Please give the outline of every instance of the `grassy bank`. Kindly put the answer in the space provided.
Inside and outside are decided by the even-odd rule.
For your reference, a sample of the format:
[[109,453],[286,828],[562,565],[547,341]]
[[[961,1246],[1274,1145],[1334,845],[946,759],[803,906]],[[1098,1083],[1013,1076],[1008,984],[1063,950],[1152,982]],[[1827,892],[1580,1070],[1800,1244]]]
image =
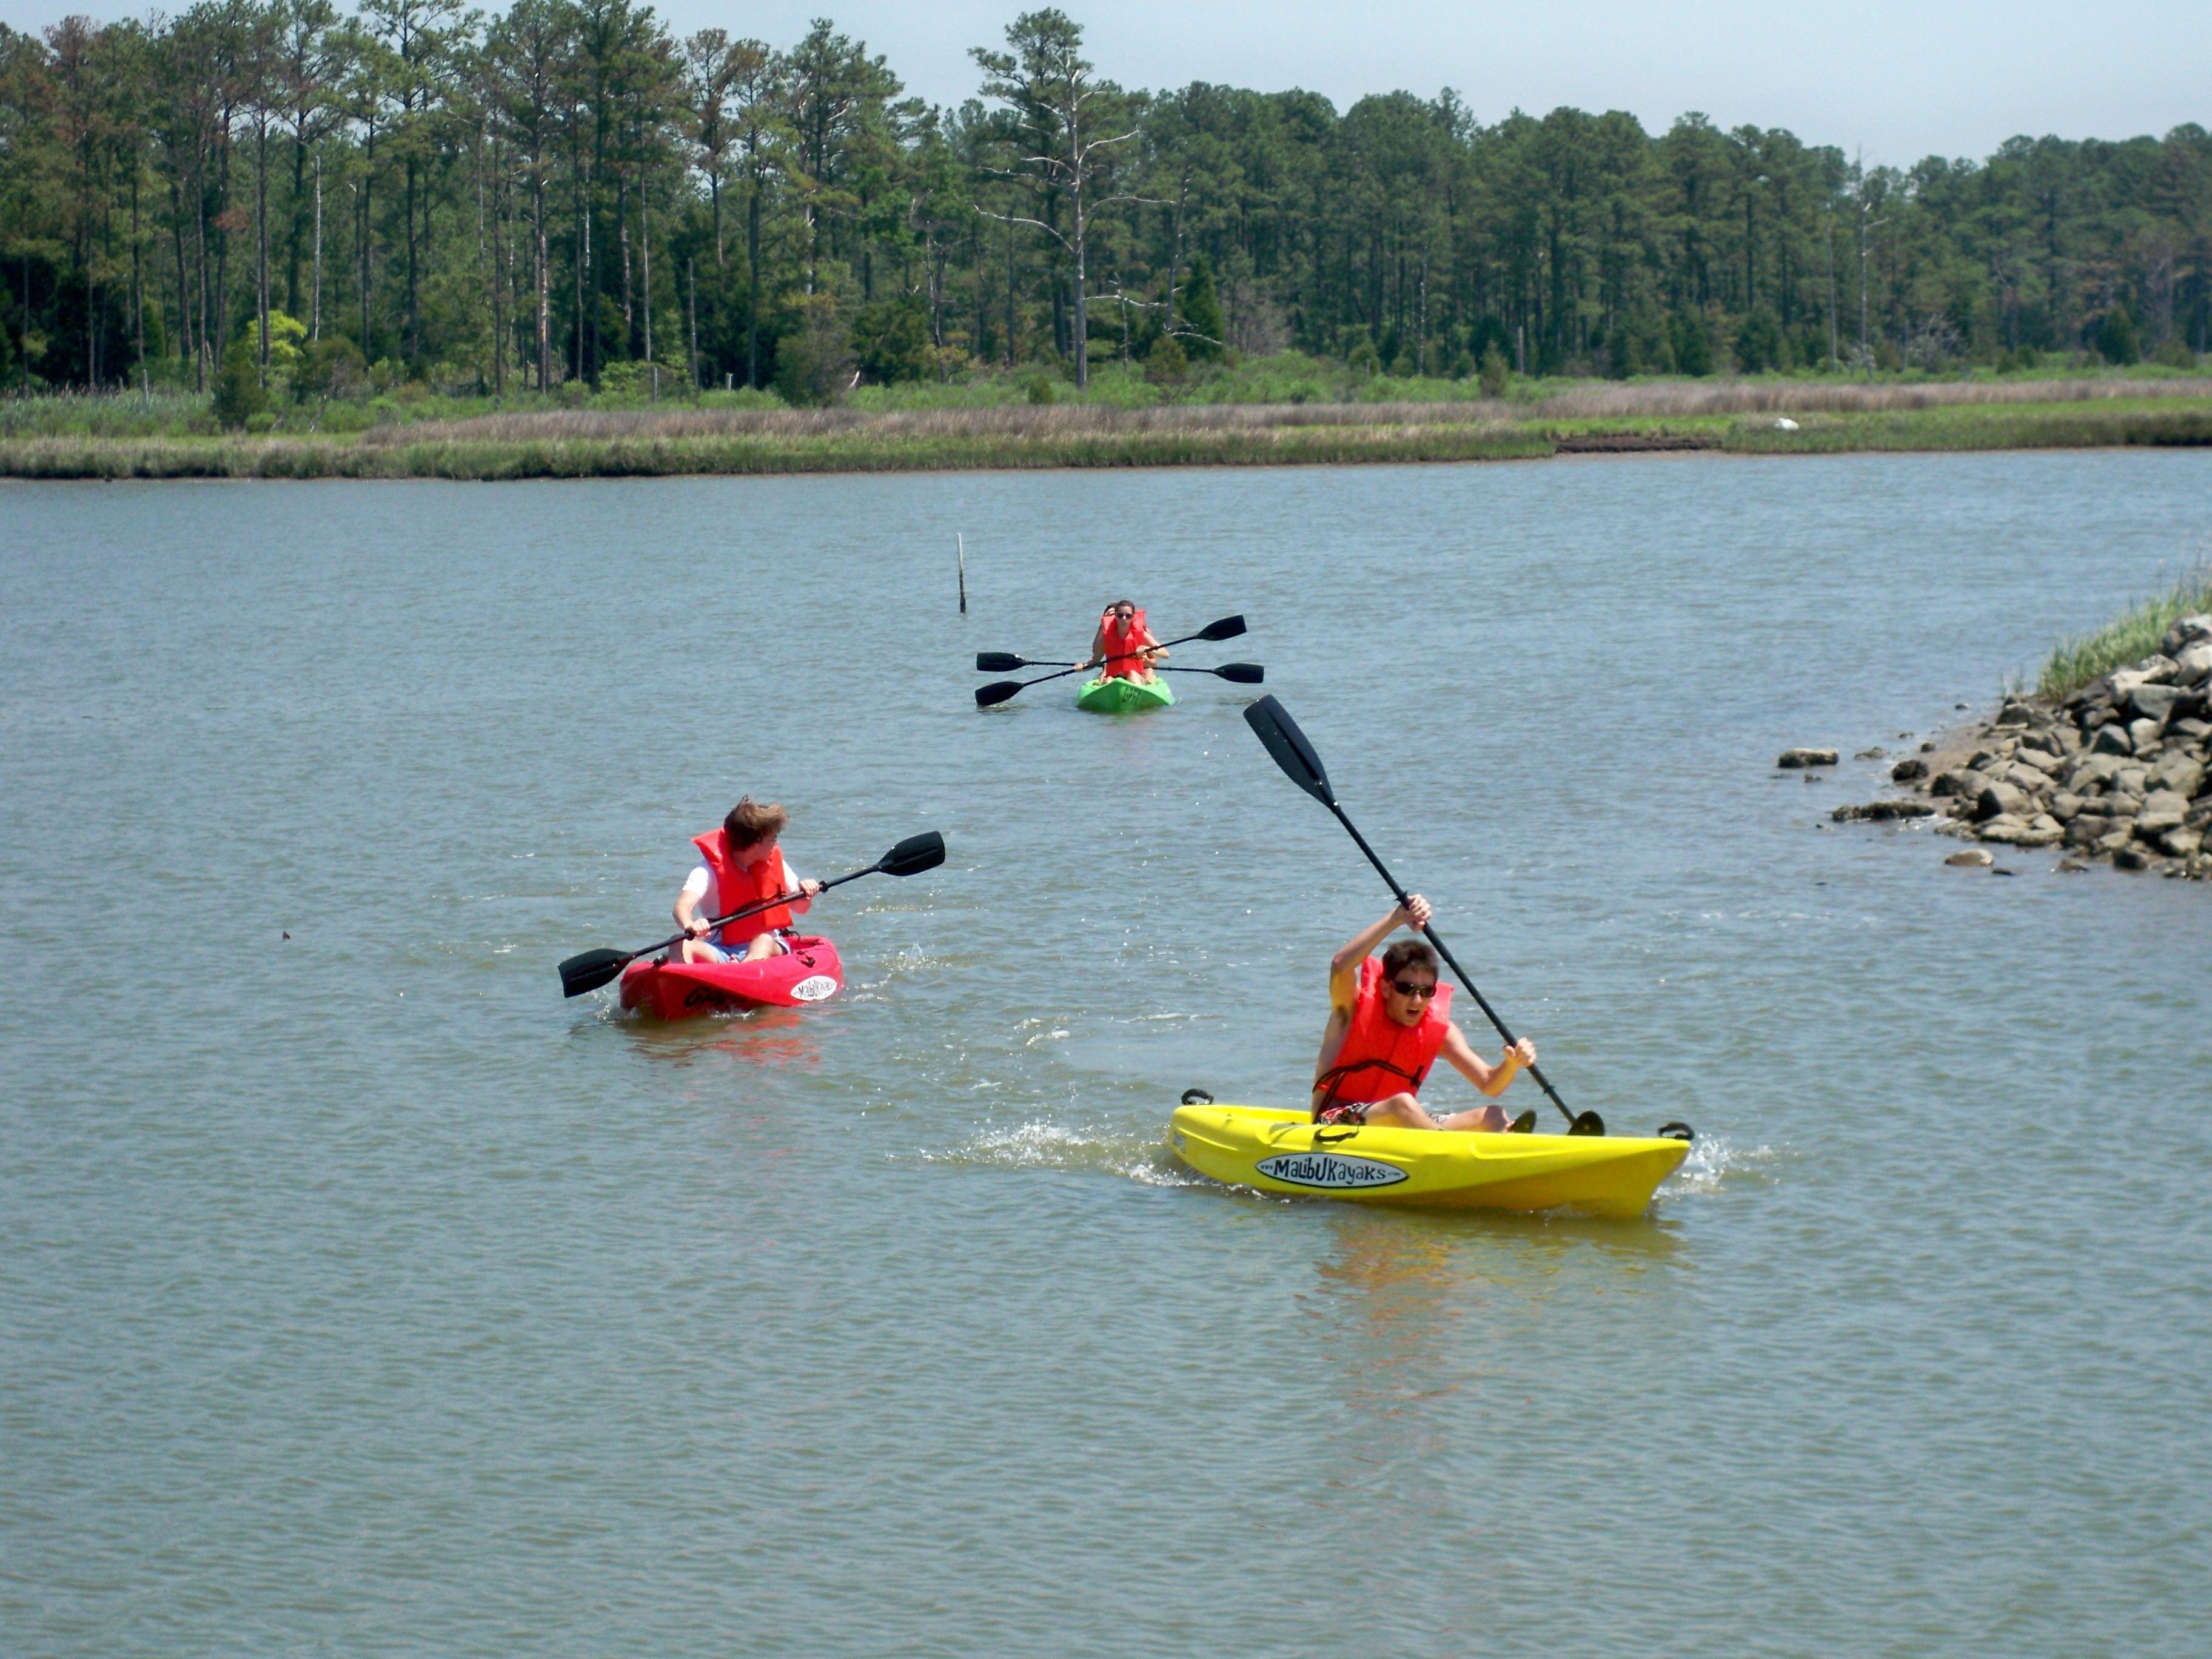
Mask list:
[[2034,692],[2045,699],[2056,700],[2157,652],[2169,627],[2181,616],[2212,612],[2212,569],[2203,569],[2179,580],[2165,592],[2142,603],[2094,633],[2063,643],[2055,650],[2039,673]]
[[563,408],[543,402],[485,413],[483,403],[446,399],[364,425],[231,434],[176,428],[190,410],[140,411],[138,429],[120,407],[70,423],[22,405],[0,411],[0,476],[54,478],[307,477],[485,479],[1060,467],[1360,464],[1537,459],[1559,454],[1701,449],[1748,454],[2212,445],[2212,380],[2105,377],[2061,380],[1970,380],[1887,385],[1785,380],[1554,386],[1544,397],[1334,402],[983,403],[793,410],[747,398],[631,408]]

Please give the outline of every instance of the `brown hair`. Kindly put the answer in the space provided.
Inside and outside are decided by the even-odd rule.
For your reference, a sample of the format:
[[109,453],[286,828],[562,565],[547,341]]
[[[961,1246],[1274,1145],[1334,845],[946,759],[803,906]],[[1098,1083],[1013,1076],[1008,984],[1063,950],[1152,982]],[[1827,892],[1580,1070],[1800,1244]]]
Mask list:
[[732,848],[750,846],[779,836],[788,823],[788,813],[781,804],[760,805],[745,796],[727,813],[723,826]]
[[1133,599],[1125,598],[1114,600],[1105,607],[1105,611],[1109,613],[1118,611],[1121,606],[1129,606],[1133,611],[1135,608]]
[[1386,980],[1393,978],[1408,965],[1427,968],[1432,977],[1439,975],[1438,960],[1434,951],[1424,939],[1409,938],[1398,940],[1387,948],[1382,957],[1382,975]]

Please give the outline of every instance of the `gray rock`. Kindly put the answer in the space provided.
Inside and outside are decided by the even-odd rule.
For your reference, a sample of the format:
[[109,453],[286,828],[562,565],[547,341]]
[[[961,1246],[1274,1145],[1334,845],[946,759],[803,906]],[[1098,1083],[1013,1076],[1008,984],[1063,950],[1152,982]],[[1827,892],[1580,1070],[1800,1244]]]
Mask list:
[[2185,716],[2169,720],[2167,732],[2168,738],[2178,738],[2203,748],[2207,738],[2212,738],[2212,723],[2198,718]]
[[1785,769],[1797,769],[1819,766],[1832,766],[1837,764],[1839,757],[1837,750],[1830,749],[1794,748],[1783,752],[1777,763],[1778,767]]
[[2136,687],[2128,698],[2128,707],[2138,716],[2162,724],[2182,696],[2180,689],[2170,684],[2147,684]]
[[2177,660],[2183,651],[2197,644],[2212,640],[2212,614],[2195,613],[2178,619],[2166,630],[2161,644],[2161,654]]
[[1985,822],[2004,817],[2016,817],[2024,819],[2033,809],[2027,793],[2016,786],[2004,781],[1990,781],[1983,787],[1977,797],[1977,817]]
[[2086,872],[2090,866],[2087,861],[2078,857],[2070,855],[2062,859],[2055,867],[2056,872],[2070,873]]
[[2169,830],[2160,837],[2160,845],[2168,853],[2177,857],[2188,858],[2197,853],[2203,845],[2204,835],[2200,830],[2185,827]]
[[1994,864],[1994,855],[1984,848],[1972,848],[1952,854],[1943,860],[1947,866],[1966,867],[1985,867]]
[[1890,778],[1896,782],[1908,782],[1927,778],[1929,769],[1925,762],[1916,757],[1909,757],[1898,762],[1890,770]]
[[1938,775],[1929,785],[1929,793],[1937,796],[1956,796],[1970,799],[1978,796],[1985,781],[1981,776],[1970,771],[1955,769]]
[[1933,740],[1923,740],[1919,746],[1919,752],[1924,754],[1935,752],[1937,746]]
[[2061,746],[2063,739],[2059,730],[2056,728],[2041,728],[2030,732],[2022,738],[2021,746],[2023,758],[2027,751],[2033,750],[2056,757],[2063,752]]
[[2140,803],[2148,792],[2148,768],[2131,765],[2121,769],[2116,772],[2112,781],[2112,792]]
[[2111,830],[2112,820],[2100,814],[2084,813],[2075,817],[2067,825],[2065,840],[2070,845],[2083,847],[2093,846]]
[[2141,757],[2148,746],[2159,740],[2163,725],[2162,719],[2142,718],[2130,722],[2128,727],[2129,737],[2135,754]]
[[2057,772],[2065,764],[2063,759],[2057,752],[2024,744],[2015,753],[2011,763],[2014,768],[2030,769],[2046,775]]
[[2185,797],[2170,789],[2159,789],[2149,793],[2135,820],[2136,834],[2148,840],[2166,831],[2180,828],[2188,816],[2189,804]]
[[2112,696],[2115,702],[2124,702],[2138,686],[2148,684],[2163,684],[2170,679],[2176,666],[2172,659],[2162,654],[2154,654],[2131,667],[2116,672],[2111,678]]
[[2193,797],[2198,793],[2206,775],[2206,763],[2184,753],[2165,755],[2146,781],[2148,787],[2172,791],[2185,799]]
[[2008,700],[2002,705],[1993,724],[2000,727],[2028,726],[2033,721],[2033,711],[2027,706],[2014,700]]
[[2093,748],[2094,754],[2132,755],[2134,746],[2131,738],[2124,727],[2115,722],[2103,725],[2098,728]]
[[1929,802],[1915,799],[1883,799],[1861,805],[1839,806],[1830,815],[1835,822],[1883,821],[1933,816],[1936,809]]
[[2026,815],[2008,812],[1998,814],[1985,819],[1975,825],[1972,833],[1980,839],[2008,842],[2028,828]]
[[2064,838],[2062,827],[2046,815],[2039,814],[2032,820],[2024,822],[2008,814],[1984,823],[1979,831],[1981,840],[2024,847],[2055,846]]
[[2197,686],[2212,678],[2212,638],[2193,643],[2175,654],[2174,684],[2180,686]]
[[2081,797],[2069,791],[2060,790],[2052,796],[2049,808],[2050,813],[2055,819],[2063,823],[2069,822],[2080,813],[2083,805]]
[[2099,839],[2094,844],[2096,850],[2103,853],[2114,854],[2130,847],[2132,843],[2132,830],[2124,828],[2114,830]]
[[1887,751],[1881,746],[1875,746],[1855,753],[1854,758],[1859,760],[1875,760],[1887,757]]
[[2148,870],[2152,862],[2150,856],[2139,848],[2130,846],[2123,846],[2113,850],[2112,856],[2115,867],[2124,871],[2139,872]]

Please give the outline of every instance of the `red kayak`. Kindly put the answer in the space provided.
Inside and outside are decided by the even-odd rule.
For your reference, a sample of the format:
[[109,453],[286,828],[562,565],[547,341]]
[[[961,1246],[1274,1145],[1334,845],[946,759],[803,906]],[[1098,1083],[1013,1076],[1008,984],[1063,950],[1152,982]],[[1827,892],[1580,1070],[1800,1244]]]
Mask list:
[[624,1009],[643,1008],[659,1019],[676,1020],[708,1013],[769,1006],[798,1006],[834,996],[842,985],[842,963],[835,946],[824,937],[802,937],[793,939],[788,952],[757,962],[678,964],[641,960],[634,963],[621,975],[620,1001]]

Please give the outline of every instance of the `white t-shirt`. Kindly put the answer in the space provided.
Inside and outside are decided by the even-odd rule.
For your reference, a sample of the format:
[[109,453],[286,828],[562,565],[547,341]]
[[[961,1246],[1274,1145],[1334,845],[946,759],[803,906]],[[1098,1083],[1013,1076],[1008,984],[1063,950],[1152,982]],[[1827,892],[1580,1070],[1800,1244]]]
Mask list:
[[[727,907],[721,903],[718,883],[710,869],[702,863],[693,869],[684,883],[683,893],[696,901],[694,912],[703,921],[721,915]],[[787,860],[784,866],[787,890],[797,890],[803,878]],[[802,914],[811,907],[811,900],[802,898],[793,901],[790,906],[794,914]]]

